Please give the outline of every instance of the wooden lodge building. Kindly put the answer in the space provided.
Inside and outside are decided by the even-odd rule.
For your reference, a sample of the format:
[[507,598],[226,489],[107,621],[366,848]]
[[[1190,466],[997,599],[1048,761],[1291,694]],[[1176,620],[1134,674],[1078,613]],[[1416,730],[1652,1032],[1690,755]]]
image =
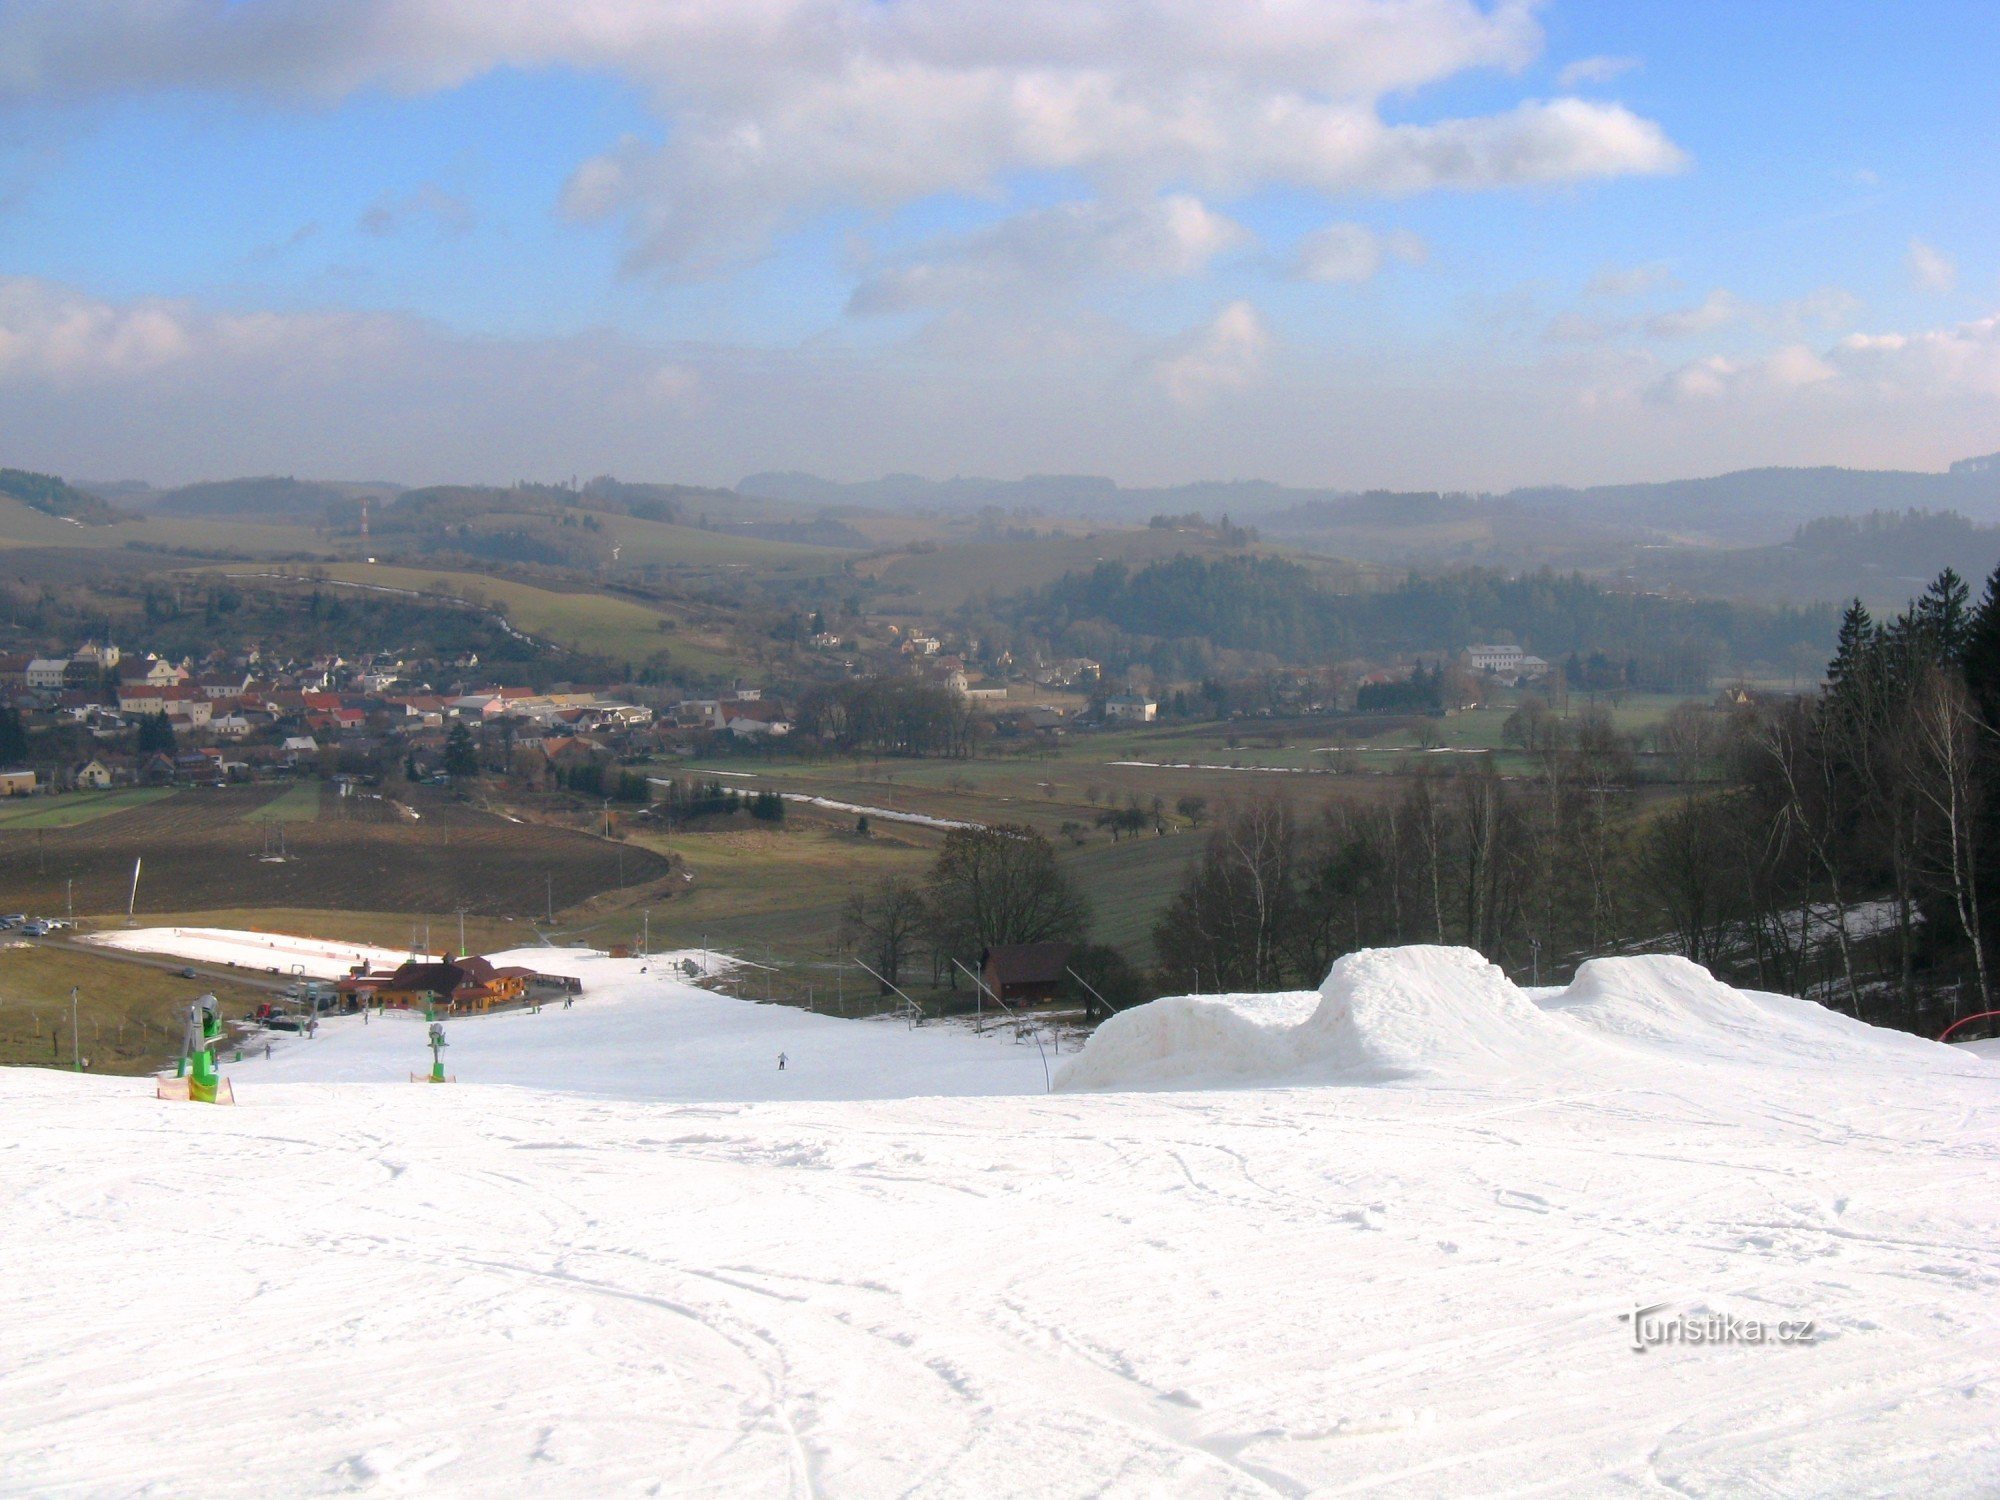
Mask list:
[[515,967],[497,967],[483,957],[469,956],[455,959],[406,961],[391,973],[358,973],[338,982],[337,991],[350,1009],[370,1004],[412,1008],[430,1007],[455,1013],[478,1012],[525,999],[529,984],[540,978],[534,971]]

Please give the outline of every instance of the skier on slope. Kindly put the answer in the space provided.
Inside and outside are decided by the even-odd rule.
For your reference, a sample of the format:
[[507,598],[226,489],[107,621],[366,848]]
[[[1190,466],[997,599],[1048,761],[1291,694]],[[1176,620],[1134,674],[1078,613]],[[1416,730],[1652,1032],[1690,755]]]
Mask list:
[[784,1071],[787,1065],[788,1059],[785,1053],[781,1051],[778,1055],[777,1064],[779,1071]]

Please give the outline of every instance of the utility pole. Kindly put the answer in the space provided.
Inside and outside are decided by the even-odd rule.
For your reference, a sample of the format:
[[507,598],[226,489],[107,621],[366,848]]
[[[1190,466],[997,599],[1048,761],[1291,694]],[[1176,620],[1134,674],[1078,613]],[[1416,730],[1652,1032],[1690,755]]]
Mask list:
[[462,906],[458,910],[459,940],[459,956],[463,959],[467,954],[465,927],[465,910]]
[[70,992],[72,1016],[73,1067],[75,1071],[82,1072],[78,1018],[78,989],[73,985]]

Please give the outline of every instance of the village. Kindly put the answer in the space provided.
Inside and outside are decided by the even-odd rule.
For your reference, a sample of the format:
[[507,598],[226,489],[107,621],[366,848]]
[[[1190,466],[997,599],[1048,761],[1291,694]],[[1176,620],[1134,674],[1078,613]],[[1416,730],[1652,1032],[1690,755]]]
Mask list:
[[[413,782],[502,770],[529,787],[567,785],[576,768],[784,747],[814,697],[811,679],[780,690],[739,683],[698,696],[676,696],[669,687],[628,683],[511,686],[481,676],[479,659],[413,660],[391,652],[272,661],[253,648],[180,661],[90,640],[61,655],[0,654],[0,713],[12,714],[11,733],[0,727],[0,796],[315,775],[365,780],[398,767]],[[1476,643],[1454,657],[1259,673],[1239,679],[1159,685],[1140,667],[1115,682],[1089,657],[1017,665],[1007,653],[977,666],[968,660],[980,643],[894,626],[874,650],[821,633],[813,644],[846,653],[817,674],[824,681],[893,681],[934,688],[971,716],[981,737],[1058,743],[1078,730],[1192,719],[1247,719],[1347,713],[1446,714],[1477,706],[1496,689],[1550,690],[1559,707],[1573,678],[1588,684],[1575,660],[1562,670],[1512,644]]]

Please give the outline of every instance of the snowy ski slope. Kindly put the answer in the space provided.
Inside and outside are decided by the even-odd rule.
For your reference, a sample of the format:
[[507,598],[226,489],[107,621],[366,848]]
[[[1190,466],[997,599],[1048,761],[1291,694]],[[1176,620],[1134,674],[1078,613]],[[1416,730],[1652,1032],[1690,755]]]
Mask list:
[[[1986,1495],[1999,1491],[2000,1063],[1717,984],[1676,959],[1592,964],[1568,990],[1525,995],[1469,953],[1414,948],[1345,959],[1318,994],[1163,1002],[1109,1022],[1046,1094],[1035,1049],[996,1039],[813,1017],[694,992],[603,958],[575,1009],[452,1024],[454,1087],[355,1082],[422,1065],[419,1025],[348,1027],[237,1068],[236,1110],[158,1104],[141,1082],[5,1073],[0,1490],[10,1494],[1230,1496],[1547,1494]],[[1813,1320],[1809,1343],[1631,1347],[1630,1310],[1664,1302],[1666,1315]]]

